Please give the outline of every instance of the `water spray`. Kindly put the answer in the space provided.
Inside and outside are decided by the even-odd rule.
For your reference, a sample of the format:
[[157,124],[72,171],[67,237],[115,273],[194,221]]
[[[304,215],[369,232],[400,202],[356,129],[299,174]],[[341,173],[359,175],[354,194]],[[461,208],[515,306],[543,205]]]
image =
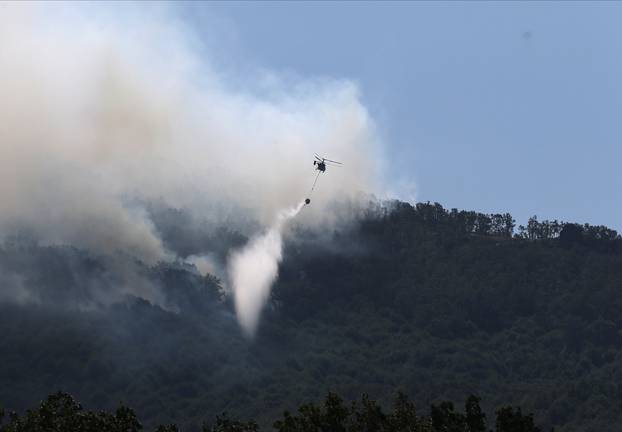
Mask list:
[[232,255],[229,262],[229,271],[232,283],[236,313],[239,322],[245,334],[249,337],[254,337],[262,309],[269,298],[271,288],[278,275],[278,266],[282,259],[282,231],[286,223],[297,215],[306,203],[306,200],[293,207],[279,212],[273,225],[264,233],[250,240],[248,244],[241,250]]
[[310,197],[316,186],[319,176],[326,171],[326,166],[341,166],[341,163],[315,155],[314,165],[318,171],[308,197],[296,206],[279,212],[273,225],[262,234],[250,240],[248,244],[241,250],[232,254],[229,261],[229,269],[233,290],[236,313],[241,327],[248,337],[254,337],[262,309],[268,300],[272,286],[278,275],[278,267],[282,259],[282,231],[286,223],[297,215],[305,205],[311,204]]

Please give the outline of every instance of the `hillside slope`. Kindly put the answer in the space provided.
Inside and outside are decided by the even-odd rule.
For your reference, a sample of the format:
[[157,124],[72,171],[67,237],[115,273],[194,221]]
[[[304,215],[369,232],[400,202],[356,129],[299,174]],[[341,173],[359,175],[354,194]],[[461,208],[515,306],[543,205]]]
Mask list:
[[[622,239],[606,228],[532,220],[516,231],[511,216],[448,211],[437,204],[392,203],[390,207],[372,207],[355,223],[326,234],[295,227],[288,241],[280,276],[255,341],[247,341],[240,333],[229,301],[221,297],[218,279],[201,276],[191,265],[163,264],[153,267],[133,262],[146,279],[166,291],[170,308],[156,306],[138,298],[98,308],[76,306],[71,300],[84,293],[84,286],[94,282],[112,284],[105,259],[68,247],[42,247],[34,243],[6,242],[0,253],[1,274],[21,275],[22,282],[36,286],[40,301],[5,302],[0,305],[0,352],[4,353],[0,373],[0,405],[11,408],[26,408],[55,390],[66,390],[91,407],[112,408],[121,400],[134,408],[148,424],[175,422],[190,428],[224,410],[239,418],[255,418],[261,425],[308,400],[320,400],[330,389],[353,399],[365,391],[388,403],[402,389],[422,407],[442,399],[462,401],[471,393],[481,396],[488,411],[505,403],[520,405],[546,429],[598,431],[622,422],[622,335],[621,331]],[[231,235],[237,245],[243,242],[240,235]]]

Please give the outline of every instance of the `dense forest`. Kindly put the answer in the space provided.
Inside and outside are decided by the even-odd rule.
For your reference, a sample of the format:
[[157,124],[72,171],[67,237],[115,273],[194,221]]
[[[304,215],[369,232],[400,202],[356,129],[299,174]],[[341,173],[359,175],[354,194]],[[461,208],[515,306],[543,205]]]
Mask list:
[[[182,430],[201,430],[203,422],[225,411],[235,419],[254,419],[262,430],[270,428],[279,415],[334,392],[343,396],[345,406],[363,394],[373,395],[391,418],[390,404],[398,392],[408,393],[417,407],[432,407],[429,417],[433,422],[435,409],[449,410],[448,400],[460,407],[466,394],[482,396],[481,411],[498,422],[496,411],[503,406],[520,406],[545,431],[602,431],[622,422],[622,274],[622,238],[606,227],[532,219],[517,228],[511,215],[448,210],[435,203],[371,203],[352,223],[337,225],[327,233],[294,224],[287,237],[281,271],[255,340],[247,340],[238,329],[229,296],[223,295],[224,282],[211,275],[204,276],[183,258],[205,252],[223,260],[230,249],[246,243],[246,233],[233,227],[216,228],[179,209],[151,208],[152,218],[168,248],[180,255],[180,261],[148,265],[125,255],[103,257],[68,246],[45,246],[26,236],[6,238],[0,249],[0,353],[0,406],[21,412],[51,393],[62,389],[94,409],[113,410],[120,403],[131,406],[147,428],[176,423]],[[128,296],[122,301],[111,301],[104,295],[119,285],[118,264],[149,287],[156,287],[166,297],[156,305],[138,296]],[[293,430],[286,416],[280,424],[282,432]]]
[[[364,394],[360,401],[346,402],[337,394],[329,393],[322,404],[307,403],[300,406],[294,415],[287,411],[272,424],[276,432],[357,432],[374,431],[397,432],[487,432],[486,414],[480,408],[480,399],[473,395],[469,396],[464,405],[464,412],[455,409],[453,403],[447,401],[431,406],[429,415],[420,415],[415,406],[404,393],[398,393],[391,411],[385,412],[382,406]],[[4,411],[0,410],[0,432],[138,432],[144,428],[132,408],[120,406],[113,412],[86,410],[68,394],[59,392],[51,395],[35,409],[28,409],[23,417],[15,412],[9,412],[7,424],[3,424]],[[541,432],[534,422],[533,416],[522,413],[521,409],[508,406],[496,410],[495,432]],[[201,432],[258,432],[257,422],[232,419],[224,413],[216,416],[214,423],[203,422]],[[180,432],[176,424],[155,426],[155,432]]]

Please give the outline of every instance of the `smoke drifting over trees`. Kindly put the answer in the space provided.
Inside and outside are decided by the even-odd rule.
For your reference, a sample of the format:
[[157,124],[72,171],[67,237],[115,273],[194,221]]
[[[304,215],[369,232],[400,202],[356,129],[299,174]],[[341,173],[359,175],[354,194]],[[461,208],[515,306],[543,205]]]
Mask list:
[[[107,255],[123,253],[150,264],[179,258],[155,227],[148,206],[152,204],[185,211],[202,222],[221,226],[233,219],[244,222],[248,236],[259,232],[273,220],[278,210],[292,205],[304,198],[312,179],[311,157],[314,152],[328,152],[348,161],[348,169],[331,173],[332,180],[322,184],[313,207],[305,215],[308,224],[331,219],[325,205],[338,197],[355,197],[360,191],[373,192],[377,184],[378,168],[374,161],[379,149],[372,122],[359,99],[356,86],[349,81],[324,79],[282,84],[275,74],[268,84],[257,77],[248,77],[248,88],[260,88],[263,96],[233,90],[204,53],[198,55],[196,36],[164,6],[151,12],[128,5],[104,6],[86,5],[4,4],[0,16],[0,114],[2,118],[0,148],[0,203],[0,234],[5,238],[19,233],[47,245],[68,245]],[[27,300],[29,287],[25,284],[16,299]],[[156,292],[136,293],[158,303]],[[212,257],[200,257],[196,261],[206,265]]]
[[[116,4],[114,21],[107,7],[1,3],[0,8],[0,244],[0,403],[10,409],[26,409],[54,390],[65,390],[95,409],[112,409],[120,400],[134,407],[147,426],[175,422],[191,431],[200,429],[200,421],[225,411],[263,424],[307,401],[317,400],[333,389],[351,400],[366,392],[386,403],[401,387],[423,408],[441,400],[461,400],[467,393],[481,394],[489,414],[502,403],[521,404],[547,430],[606,430],[622,422],[621,389],[613,378],[622,377],[622,300],[622,238],[606,227],[530,219],[516,230],[513,216],[444,209],[440,204],[364,201],[358,193],[379,191],[381,149],[371,120],[351,81],[319,79],[282,83],[276,75],[265,81],[249,76],[245,92],[230,84],[204,54],[196,54],[196,36],[166,9],[136,13],[131,5]],[[227,267],[267,235],[270,260],[242,332],[236,319],[235,281]],[[314,151],[348,163],[344,169],[328,172],[314,193],[313,202],[285,227],[272,225],[280,211],[304,200],[315,175],[310,161]],[[466,420],[447,405],[439,405],[434,417]],[[268,289],[282,257],[273,292]],[[265,299],[263,322],[254,329]],[[502,419],[517,417],[507,410]]]

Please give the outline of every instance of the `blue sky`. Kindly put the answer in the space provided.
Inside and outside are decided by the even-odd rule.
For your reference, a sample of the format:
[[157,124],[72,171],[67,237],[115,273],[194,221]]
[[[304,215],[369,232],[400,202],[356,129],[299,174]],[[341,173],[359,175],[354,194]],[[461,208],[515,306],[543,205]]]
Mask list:
[[399,3],[208,3],[184,5],[184,16],[200,29],[201,42],[220,66],[233,75],[260,68],[305,77],[349,78],[359,85],[364,102],[375,119],[384,142],[389,163],[386,180],[397,189],[414,183],[417,201],[437,201],[445,206],[489,212],[511,212],[520,224],[533,214],[543,218],[604,224],[622,231],[622,114],[622,3],[529,2]]

